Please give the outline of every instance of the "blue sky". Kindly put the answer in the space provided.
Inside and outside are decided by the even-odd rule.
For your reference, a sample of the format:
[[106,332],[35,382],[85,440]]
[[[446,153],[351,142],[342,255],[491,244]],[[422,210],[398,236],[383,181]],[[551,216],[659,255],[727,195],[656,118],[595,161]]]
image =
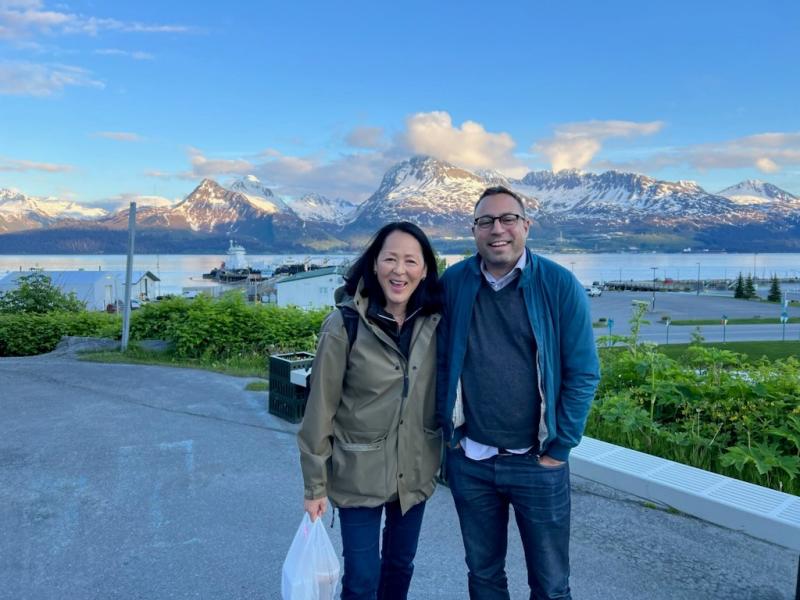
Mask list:
[[536,169],[629,170],[668,180],[693,179],[712,193],[747,178],[764,179],[800,196],[800,2],[788,1],[557,2],[553,1],[447,2],[191,2],[50,2],[46,0],[0,0],[0,185],[29,194],[70,198],[86,204],[173,201],[186,195],[206,176],[222,181],[253,172],[278,193],[296,197],[310,191],[361,201],[377,188],[387,167],[416,153],[429,154],[470,169],[496,169],[514,177]]

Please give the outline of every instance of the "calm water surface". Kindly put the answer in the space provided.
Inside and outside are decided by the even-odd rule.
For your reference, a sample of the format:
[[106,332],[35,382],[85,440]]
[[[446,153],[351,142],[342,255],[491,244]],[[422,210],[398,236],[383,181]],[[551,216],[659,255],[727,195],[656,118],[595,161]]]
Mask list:
[[[588,284],[594,281],[629,280],[649,280],[653,278],[653,267],[657,279],[697,280],[698,276],[702,280],[710,279],[735,278],[740,271],[745,275],[755,272],[759,278],[769,278],[774,272],[783,278],[800,278],[800,253],[750,254],[704,253],[666,254],[662,253],[644,254],[605,253],[601,254],[551,254],[547,256],[572,271],[580,281]],[[157,294],[180,293],[184,287],[195,287],[213,284],[201,278],[203,273],[220,264],[226,257],[222,253],[201,255],[136,255],[133,270],[150,270],[162,280],[156,290]],[[0,255],[0,276],[10,271],[40,268],[47,270],[108,270],[125,271],[126,255]],[[276,266],[286,263],[301,263],[305,261],[317,264],[337,265],[352,259],[353,255],[254,255],[247,255],[251,265],[257,267]],[[461,259],[461,255],[445,255],[449,265]],[[799,284],[783,284],[784,289],[800,289]]]

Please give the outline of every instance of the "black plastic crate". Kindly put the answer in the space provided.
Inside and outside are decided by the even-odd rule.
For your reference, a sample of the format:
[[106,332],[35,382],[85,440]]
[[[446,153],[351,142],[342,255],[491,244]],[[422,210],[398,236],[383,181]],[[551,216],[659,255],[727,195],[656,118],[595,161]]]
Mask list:
[[268,408],[269,412],[292,423],[296,423],[302,420],[304,414],[306,399],[306,391],[305,387],[293,384],[290,379],[291,371],[297,369],[308,369],[313,363],[314,354],[306,352],[297,352],[288,354],[273,355],[269,357],[269,399]]

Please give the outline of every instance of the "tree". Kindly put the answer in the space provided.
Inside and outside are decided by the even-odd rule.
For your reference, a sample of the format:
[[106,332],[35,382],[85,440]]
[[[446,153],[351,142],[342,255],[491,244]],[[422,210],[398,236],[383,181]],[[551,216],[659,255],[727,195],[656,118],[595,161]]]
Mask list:
[[780,302],[782,298],[782,294],[779,280],[776,274],[773,274],[771,280],[771,284],[769,292],[767,298],[768,301],[773,302]]
[[752,276],[748,275],[745,281],[744,289],[744,293],[745,293],[744,297],[749,299],[752,298],[756,298],[757,296]]
[[734,298],[745,298],[745,288],[744,279],[741,272],[740,272],[736,281],[734,293]]
[[17,281],[17,288],[4,293],[0,292],[0,313],[46,313],[58,311],[69,312],[79,312],[86,309],[85,303],[79,301],[73,292],[66,294],[53,284],[49,276],[41,272],[33,272],[30,274],[19,277]]

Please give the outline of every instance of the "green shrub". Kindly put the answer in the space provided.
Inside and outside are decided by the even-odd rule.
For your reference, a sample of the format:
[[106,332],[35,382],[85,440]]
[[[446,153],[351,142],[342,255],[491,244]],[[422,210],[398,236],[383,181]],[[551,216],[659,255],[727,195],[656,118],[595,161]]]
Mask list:
[[85,304],[78,300],[74,292],[66,294],[58,287],[53,284],[51,278],[43,272],[36,271],[19,277],[16,288],[6,292],[0,292],[0,313],[8,313],[12,314],[27,313],[43,314],[53,312],[79,312],[85,310]]
[[248,305],[239,294],[230,294],[217,301],[204,296],[193,299],[174,298],[166,301],[147,305],[132,315],[131,339],[159,338],[175,343],[175,355],[184,358],[217,357],[223,359],[235,356],[259,355],[264,356],[280,351],[313,350],[317,333],[328,310],[305,311],[297,308],[283,308],[272,305]]
[[45,314],[22,313],[16,314],[0,314],[0,356],[24,356],[40,354],[52,351],[63,335],[119,338],[121,333],[121,320],[119,316],[84,311],[82,312],[53,312]]
[[800,493],[800,363],[793,356],[784,360],[750,362],[745,355],[713,347],[704,347],[696,340],[679,362],[669,358],[654,345],[640,342],[637,335],[642,312],[634,316],[633,336],[606,336],[601,343],[624,342],[624,346],[602,350],[602,380],[587,425],[587,435],[676,461],[795,494]]

